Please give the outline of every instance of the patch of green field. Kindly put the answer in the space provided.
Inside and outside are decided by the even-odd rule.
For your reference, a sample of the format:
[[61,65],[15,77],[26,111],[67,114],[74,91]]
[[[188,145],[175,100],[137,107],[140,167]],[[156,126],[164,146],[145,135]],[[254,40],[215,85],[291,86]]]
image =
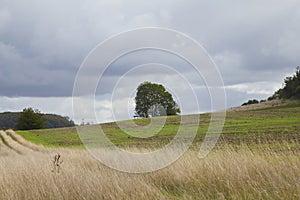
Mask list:
[[[227,112],[226,121],[220,139],[220,143],[224,142],[237,144],[242,143],[258,143],[262,144],[273,140],[280,141],[294,141],[298,142],[300,138],[300,103],[290,105],[256,110],[232,112]],[[112,123],[101,124],[101,128],[110,140],[115,144],[121,146],[137,146],[141,145],[145,147],[154,145],[158,146],[166,144],[173,139],[177,132],[180,125],[181,116],[172,116],[165,118],[158,118],[154,120],[167,120],[162,129],[156,135],[146,138],[134,137],[138,136],[146,137],[151,134],[152,129],[146,126],[150,124],[150,119],[140,119],[118,122],[120,124]],[[16,131],[26,139],[36,143],[48,146],[54,146],[83,148],[83,146],[74,126],[70,128],[48,129],[24,131]],[[196,143],[203,141],[205,135],[209,125],[210,119],[210,114],[201,114],[200,117],[200,122],[197,128],[197,135],[194,141]],[[92,144],[98,139],[98,136],[91,132],[86,135],[86,140]],[[121,126],[130,131],[134,135],[130,135],[118,127],[121,123]],[[190,115],[192,120],[199,115]],[[157,132],[157,127],[154,127],[153,132]],[[186,127],[189,127],[188,122],[185,123]]]
[[48,129],[33,130],[27,131],[15,131],[29,141],[46,146],[53,147],[68,147],[83,148],[82,143],[76,131],[76,127],[70,127],[66,128]]

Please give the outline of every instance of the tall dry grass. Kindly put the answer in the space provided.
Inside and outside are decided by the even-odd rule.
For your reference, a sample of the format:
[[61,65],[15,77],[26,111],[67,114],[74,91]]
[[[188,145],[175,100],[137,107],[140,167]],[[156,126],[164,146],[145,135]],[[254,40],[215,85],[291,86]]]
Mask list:
[[17,154],[16,151],[15,151],[8,146],[2,135],[5,135],[5,132],[0,130],[0,157],[3,156],[7,156],[15,154]]
[[47,149],[40,145],[37,145],[24,139],[23,137],[17,134],[11,129],[5,131],[12,139],[24,146],[32,150],[37,151],[47,151]]
[[[259,148],[244,145],[234,146],[225,145],[210,153],[206,158],[202,159],[197,158],[198,151],[191,150],[173,164],[159,171],[142,174],[133,174],[118,172],[103,165],[93,158],[85,150],[51,149],[47,152],[40,152],[0,156],[0,199],[300,199],[300,152],[299,148],[279,150],[268,147]],[[51,162],[57,151],[63,157],[60,173],[53,173]]]

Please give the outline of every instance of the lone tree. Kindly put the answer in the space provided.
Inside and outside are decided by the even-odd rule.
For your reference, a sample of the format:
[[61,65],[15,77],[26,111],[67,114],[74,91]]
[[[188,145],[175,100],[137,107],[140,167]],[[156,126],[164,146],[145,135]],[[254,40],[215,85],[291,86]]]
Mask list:
[[137,89],[137,93],[135,99],[136,105],[135,110],[137,115],[141,117],[145,117],[147,118],[151,115],[152,117],[156,116],[175,115],[180,112],[180,110],[177,104],[173,99],[172,95],[165,89],[163,85],[149,82],[144,82],[139,85]]
[[37,109],[34,110],[33,108],[25,108],[21,113],[16,126],[18,128],[16,129],[22,130],[39,129],[44,128],[45,124],[45,119],[43,118],[43,114]]

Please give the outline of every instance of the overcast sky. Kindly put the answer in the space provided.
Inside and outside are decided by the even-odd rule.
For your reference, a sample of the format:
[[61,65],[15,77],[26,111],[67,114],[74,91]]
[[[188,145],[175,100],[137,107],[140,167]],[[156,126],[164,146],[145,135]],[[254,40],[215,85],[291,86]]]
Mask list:
[[[159,27],[177,30],[193,38],[203,45],[220,70],[226,89],[228,107],[237,106],[251,98],[263,99],[268,97],[277,89],[281,87],[284,77],[293,73],[299,64],[300,40],[300,0],[254,0],[248,1],[226,0],[221,1],[157,0],[148,1],[140,0],[130,0],[126,1],[118,0],[59,0],[45,1],[29,0],[25,1],[13,0],[0,0],[0,112],[7,111],[19,111],[26,107],[33,107],[47,113],[55,113],[72,117],[72,96],[73,86],[77,71],[85,58],[92,49],[101,42],[113,35],[136,28],[147,27]],[[134,53],[115,62],[104,76],[106,86],[104,90],[98,90],[95,106],[98,122],[110,121],[114,120],[111,110],[112,105],[111,92],[118,80],[119,75],[126,72],[126,66],[133,66],[156,62],[183,69],[190,67],[180,59],[162,52],[143,51]],[[150,71],[137,71],[127,76],[132,79],[124,79],[119,89],[129,95],[131,99],[121,95],[115,98],[116,105],[126,105],[127,112],[114,108],[121,116],[117,119],[129,118],[128,113],[133,113],[134,103],[132,99],[134,95],[134,90],[142,80],[146,80],[163,83],[168,87],[170,92],[185,91],[186,85],[180,82],[180,76],[170,71],[165,71],[157,66]],[[190,107],[188,101],[180,96],[186,96],[184,92],[180,93],[178,99],[182,105],[186,105],[185,113],[205,112],[210,110],[209,97],[206,90],[202,88],[203,82],[193,81],[192,74],[190,80],[200,100],[200,111]],[[82,117],[87,121],[92,121],[89,117],[92,113],[86,113],[82,109]],[[80,122],[80,118],[75,121]]]

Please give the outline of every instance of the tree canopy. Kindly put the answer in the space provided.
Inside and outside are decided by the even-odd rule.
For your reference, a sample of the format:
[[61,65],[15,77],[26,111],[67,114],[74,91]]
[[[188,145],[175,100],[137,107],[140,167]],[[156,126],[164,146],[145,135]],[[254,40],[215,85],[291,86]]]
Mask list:
[[135,99],[136,105],[135,110],[137,115],[141,117],[145,117],[147,118],[150,116],[154,117],[155,116],[175,115],[178,113],[180,113],[180,109],[177,104],[174,100],[171,94],[167,91],[163,85],[149,82],[144,82],[139,85],[137,89],[137,93]]
[[299,65],[296,69],[296,71],[293,75],[293,76],[286,77],[284,80],[284,84],[283,88],[282,88],[275,92],[275,93],[273,96],[269,97],[269,100],[277,97],[285,99],[300,99],[300,68]]
[[16,126],[18,128],[16,129],[22,130],[39,129],[44,128],[45,124],[45,120],[43,117],[43,113],[42,115],[38,109],[33,110],[35,109],[32,108],[25,108],[21,113]]

